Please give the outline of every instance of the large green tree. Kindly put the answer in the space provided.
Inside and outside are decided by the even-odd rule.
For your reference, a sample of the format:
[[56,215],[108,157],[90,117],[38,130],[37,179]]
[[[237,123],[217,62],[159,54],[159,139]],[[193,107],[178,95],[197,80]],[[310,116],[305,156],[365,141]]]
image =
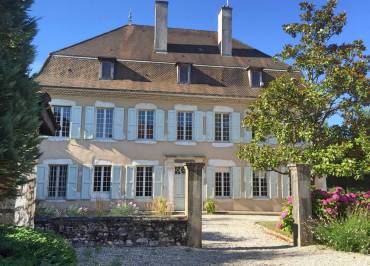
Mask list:
[[[312,176],[330,175],[340,177],[346,177],[361,178],[370,171],[370,118],[369,114],[370,84],[367,74],[369,69],[369,56],[365,55],[366,49],[362,41],[358,40],[349,43],[337,44],[333,42],[333,37],[340,34],[346,23],[346,13],[335,13],[337,2],[333,0],[329,0],[324,6],[317,8],[311,2],[304,1],[300,3],[300,22],[283,25],[283,30],[297,40],[292,44],[287,44],[278,56],[282,60],[291,63],[291,70],[271,82],[258,99],[251,107],[244,120],[244,125],[254,131],[252,142],[241,146],[238,157],[248,161],[257,169],[273,170],[281,172],[281,166],[291,163],[302,163],[309,164],[312,168]],[[277,141],[277,145],[269,145],[264,141],[273,135]]]
[[28,11],[34,0],[1,0],[0,3],[0,199],[16,195],[17,190],[17,186],[27,182],[27,178],[33,170],[35,162],[39,154],[38,147],[39,141],[38,137],[39,117],[40,108],[38,103],[39,99],[37,95],[37,84],[33,82],[29,75],[29,67],[34,58],[35,50],[31,43],[36,33],[36,20],[28,15]]

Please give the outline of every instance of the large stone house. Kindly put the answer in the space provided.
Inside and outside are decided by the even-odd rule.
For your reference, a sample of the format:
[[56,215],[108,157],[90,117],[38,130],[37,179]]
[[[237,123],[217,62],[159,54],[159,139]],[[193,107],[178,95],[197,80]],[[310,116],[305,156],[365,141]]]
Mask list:
[[231,211],[245,210],[256,211],[279,211],[283,200],[289,193],[289,178],[273,172],[254,171],[247,163],[236,158],[239,144],[248,143],[251,138],[251,132],[241,126],[245,111],[269,82],[286,71],[288,66],[255,49],[232,38],[232,9],[228,6],[222,7],[218,17],[218,32],[172,28],[168,28],[168,3],[164,1],[155,1],[155,26],[127,25],[60,50],[51,53],[37,78],[43,90],[51,95],[53,110],[61,129],[52,137],[45,138],[41,145],[42,154],[37,169],[37,198],[54,205],[79,204],[92,204],[96,199],[133,201],[141,205],[150,202],[154,197],[163,196],[172,204],[174,211],[184,210],[184,186],[185,178],[183,164],[188,161],[205,162],[205,169],[203,175],[203,198],[215,199],[218,210]]

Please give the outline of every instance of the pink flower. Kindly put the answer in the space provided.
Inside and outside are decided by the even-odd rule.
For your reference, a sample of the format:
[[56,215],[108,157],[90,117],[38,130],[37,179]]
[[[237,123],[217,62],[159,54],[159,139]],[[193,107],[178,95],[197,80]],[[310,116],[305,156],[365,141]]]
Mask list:
[[327,200],[323,199],[325,200],[322,200],[320,201],[323,206],[324,204],[324,206],[328,204]]
[[321,190],[319,190],[319,194],[322,196],[327,197],[328,196],[328,192]]
[[284,219],[288,216],[288,212],[287,211],[283,211],[281,214],[281,218]]
[[339,201],[346,204],[350,201],[349,200],[347,196],[340,196]]
[[341,193],[343,190],[344,189],[340,187],[336,187],[335,193],[336,192],[337,193]]
[[332,199],[336,201],[338,201],[340,198],[339,194],[336,193],[332,195]]
[[279,222],[276,224],[276,228],[280,230],[283,228],[283,224],[282,226],[281,222]]
[[293,197],[292,196],[288,196],[287,199],[287,203],[289,204],[293,204]]
[[362,196],[366,199],[370,198],[370,191],[369,191]]

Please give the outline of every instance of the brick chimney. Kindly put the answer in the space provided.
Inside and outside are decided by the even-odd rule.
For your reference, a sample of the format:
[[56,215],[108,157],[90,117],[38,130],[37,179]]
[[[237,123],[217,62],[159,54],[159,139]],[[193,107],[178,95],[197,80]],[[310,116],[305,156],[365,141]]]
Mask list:
[[218,16],[218,44],[220,52],[222,56],[232,56],[232,8],[228,5],[224,5],[221,9]]
[[154,51],[157,52],[167,52],[168,34],[168,1],[158,0],[155,3],[155,20],[154,41]]

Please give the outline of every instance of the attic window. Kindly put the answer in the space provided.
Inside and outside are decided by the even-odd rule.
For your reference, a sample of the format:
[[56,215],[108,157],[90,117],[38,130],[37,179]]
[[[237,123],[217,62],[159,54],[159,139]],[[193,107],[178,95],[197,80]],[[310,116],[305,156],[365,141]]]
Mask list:
[[112,60],[101,60],[100,78],[102,80],[113,80],[114,78],[114,61]]
[[250,83],[252,88],[260,88],[264,86],[264,84],[262,78],[262,70],[251,69],[249,73],[250,77]]
[[190,84],[191,82],[191,64],[178,64],[177,67],[178,83],[181,84]]

